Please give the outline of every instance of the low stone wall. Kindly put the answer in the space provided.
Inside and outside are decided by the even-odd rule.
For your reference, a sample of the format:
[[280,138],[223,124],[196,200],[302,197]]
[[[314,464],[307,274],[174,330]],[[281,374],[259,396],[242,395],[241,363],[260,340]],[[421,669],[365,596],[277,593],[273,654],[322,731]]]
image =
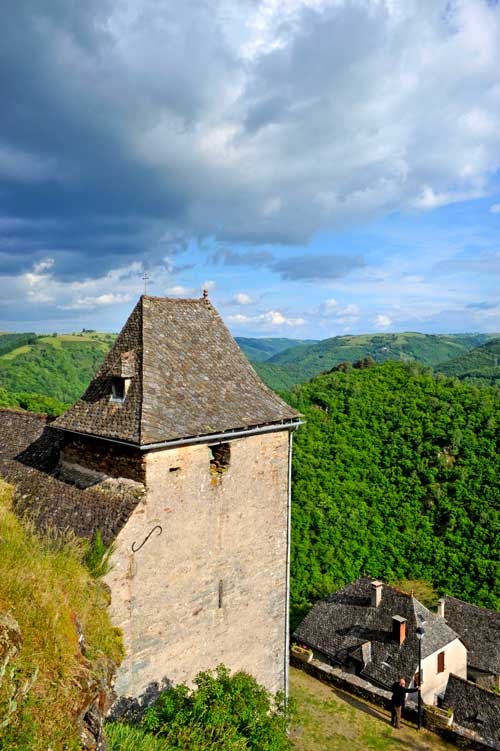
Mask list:
[[[290,664],[323,682],[385,709],[390,712],[390,706],[391,692],[377,687],[360,677],[343,671],[338,667],[333,667],[314,659],[309,664],[290,655]],[[500,745],[491,744],[466,729],[454,724],[450,727],[445,727],[431,707],[427,712],[424,704],[423,719],[423,726],[439,735],[445,740],[454,744],[459,748],[475,751],[481,751],[485,749],[500,749]],[[418,721],[417,704],[409,699],[406,704],[404,715],[405,719],[414,722]]]

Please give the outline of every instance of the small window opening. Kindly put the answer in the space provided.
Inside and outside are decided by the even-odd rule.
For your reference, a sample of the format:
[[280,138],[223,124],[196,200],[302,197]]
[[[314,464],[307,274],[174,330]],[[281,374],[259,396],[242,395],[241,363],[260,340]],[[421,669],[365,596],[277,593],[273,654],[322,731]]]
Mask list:
[[123,403],[129,388],[131,379],[129,378],[115,377],[111,377],[111,394],[110,401],[116,403]]
[[222,475],[228,471],[230,463],[230,443],[222,443],[220,444],[209,447],[210,455],[210,472],[214,475]]
[[177,472],[181,469],[178,465],[177,467],[171,467],[169,468],[169,472]]
[[219,580],[218,591],[218,607],[219,609],[223,607],[223,593],[224,595],[223,586],[223,580]]
[[437,672],[440,673],[444,672],[445,668],[445,652],[443,651],[437,654]]

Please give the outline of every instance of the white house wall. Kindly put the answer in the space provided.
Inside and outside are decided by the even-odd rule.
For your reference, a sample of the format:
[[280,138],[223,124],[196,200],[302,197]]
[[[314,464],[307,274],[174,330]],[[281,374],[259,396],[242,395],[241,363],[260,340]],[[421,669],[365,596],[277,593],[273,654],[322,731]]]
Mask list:
[[[438,650],[422,660],[422,671],[423,675],[422,694],[422,698],[425,703],[432,704],[436,704],[436,697],[444,692],[448,679],[449,674],[453,673],[463,678],[467,678],[467,650],[458,638],[448,644],[442,649]],[[444,651],[445,653],[445,668],[443,672],[437,673],[437,655]]]

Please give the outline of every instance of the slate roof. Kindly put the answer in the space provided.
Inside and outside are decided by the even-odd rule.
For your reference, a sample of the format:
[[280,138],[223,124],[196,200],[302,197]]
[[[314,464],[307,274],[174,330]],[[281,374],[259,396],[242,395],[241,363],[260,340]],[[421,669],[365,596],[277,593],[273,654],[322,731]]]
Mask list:
[[27,514],[39,528],[50,528],[62,531],[71,529],[77,536],[92,538],[99,529],[106,543],[112,540],[124,525],[138,502],[137,495],[132,492],[123,491],[118,493],[99,491],[90,488],[83,490],[59,480],[52,473],[58,464],[60,432],[51,429],[47,416],[0,409],[0,477],[12,483],[16,489],[14,508],[20,514]]
[[500,695],[481,687],[476,684],[452,674],[450,674],[443,702],[444,707],[453,709],[455,723],[470,730],[477,732],[483,738],[495,744],[495,748],[500,748]]
[[[140,446],[174,440],[298,420],[299,414],[262,383],[215,310],[207,299],[173,299],[143,296],[137,304],[100,369],[80,400],[53,423],[59,428],[129,442]],[[133,352],[134,376],[123,404],[110,402],[111,379],[122,374],[125,360],[129,365],[131,356]]]
[[[457,638],[457,634],[440,618],[431,612],[412,596],[383,583],[381,603],[378,607],[371,607],[371,578],[361,577],[315,605],[294,633],[294,639],[326,655],[339,664],[345,665],[352,659],[359,659],[362,644],[369,641],[371,645],[371,660],[365,664],[361,671],[361,675],[371,681],[389,687],[402,676],[409,684],[418,668],[418,640],[416,634],[417,627],[425,620],[425,637],[422,643],[422,658],[429,656]],[[392,616],[400,616],[406,619],[406,638],[401,646],[392,639]]]
[[445,596],[444,617],[447,624],[458,634],[468,651],[468,666],[493,674],[500,675],[500,612],[486,609],[465,602],[450,596]]

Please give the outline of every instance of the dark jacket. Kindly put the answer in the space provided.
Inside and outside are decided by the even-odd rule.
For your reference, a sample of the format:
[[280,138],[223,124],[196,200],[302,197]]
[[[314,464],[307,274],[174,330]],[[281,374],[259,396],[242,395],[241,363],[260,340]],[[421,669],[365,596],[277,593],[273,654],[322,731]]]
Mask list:
[[406,694],[409,693],[417,692],[418,688],[406,688],[401,686],[399,682],[395,682],[392,686],[392,694],[391,701],[392,705],[396,707],[400,707],[404,708],[405,704]]

